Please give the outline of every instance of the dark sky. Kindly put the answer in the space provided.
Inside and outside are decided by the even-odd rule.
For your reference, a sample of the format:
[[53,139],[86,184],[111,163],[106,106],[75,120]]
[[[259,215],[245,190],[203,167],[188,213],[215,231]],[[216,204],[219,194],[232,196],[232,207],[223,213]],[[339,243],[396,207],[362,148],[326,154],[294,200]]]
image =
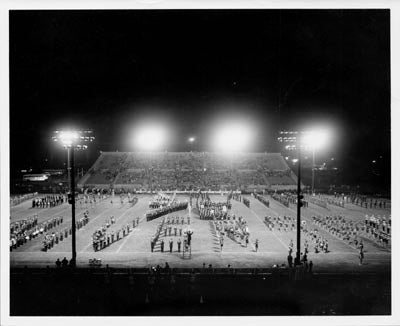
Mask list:
[[52,130],[68,125],[77,125],[95,130],[96,142],[84,156],[91,163],[100,150],[131,150],[126,139],[132,126],[146,118],[157,117],[173,126],[174,137],[167,149],[180,151],[188,149],[185,140],[189,135],[196,135],[198,149],[210,150],[206,140],[209,126],[216,120],[232,116],[249,119],[255,123],[258,137],[252,151],[277,151],[276,132],[281,129],[306,125],[314,122],[333,123],[337,132],[336,142],[327,154],[337,156],[348,171],[381,156],[386,170],[390,161],[390,10],[195,10],[127,11],[10,11],[10,144],[11,168],[59,165],[63,158],[63,151],[54,147],[50,140]]

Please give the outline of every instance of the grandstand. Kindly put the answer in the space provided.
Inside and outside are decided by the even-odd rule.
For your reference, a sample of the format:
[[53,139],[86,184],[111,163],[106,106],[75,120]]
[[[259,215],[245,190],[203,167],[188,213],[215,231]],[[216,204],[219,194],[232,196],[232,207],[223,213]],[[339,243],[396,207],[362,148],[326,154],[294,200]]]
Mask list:
[[77,185],[81,187],[92,187],[147,191],[154,190],[172,191],[207,190],[215,191],[224,190],[240,190],[246,192],[267,190],[271,189],[290,190],[296,187],[295,175],[290,169],[280,153],[238,153],[227,158],[224,154],[204,152],[102,152],[100,156]]

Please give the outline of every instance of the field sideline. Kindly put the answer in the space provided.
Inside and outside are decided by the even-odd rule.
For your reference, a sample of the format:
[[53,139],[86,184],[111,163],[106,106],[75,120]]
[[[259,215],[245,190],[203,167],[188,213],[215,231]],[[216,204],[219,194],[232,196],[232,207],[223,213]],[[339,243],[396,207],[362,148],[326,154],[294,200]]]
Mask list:
[[[89,209],[90,222],[77,232],[77,265],[86,267],[90,258],[100,258],[103,264],[119,267],[147,267],[168,262],[171,267],[200,268],[205,264],[211,264],[215,267],[227,267],[229,263],[234,268],[267,268],[275,264],[287,263],[288,246],[291,239],[296,243],[295,231],[270,231],[263,222],[265,216],[281,216],[285,215],[296,216],[296,208],[293,204],[288,208],[269,197],[270,207],[268,208],[251,196],[244,196],[250,200],[250,209],[241,202],[233,200],[231,213],[244,217],[248,224],[250,235],[250,242],[248,247],[225,237],[223,252],[221,252],[210,221],[200,220],[198,216],[189,209],[170,214],[174,216],[185,216],[185,222],[183,226],[183,231],[189,228],[193,231],[192,248],[192,256],[189,260],[182,257],[182,253],[178,253],[176,242],[179,237],[174,236],[165,238],[165,252],[161,254],[159,243],[153,253],[150,252],[150,239],[154,234],[161,217],[147,223],[143,215],[148,209],[148,203],[152,197],[148,195],[139,195],[137,204],[133,206],[125,201],[122,205],[117,195],[111,205],[111,197],[91,206],[76,204],[76,219],[82,218],[84,210]],[[312,245],[307,259],[313,261],[315,271],[348,272],[390,272],[391,262],[391,251],[379,247],[369,240],[364,240],[365,258],[364,264],[360,267],[358,259],[358,250],[353,246],[320,229],[321,234],[329,240],[329,253],[313,253]],[[71,235],[45,253],[41,251],[43,235],[28,242],[10,253],[10,267],[26,266],[53,266],[57,258],[71,257]],[[302,209],[302,218],[310,227],[312,215],[341,214],[352,220],[363,222],[366,214],[390,215],[390,210],[376,209],[367,209],[347,203],[346,208],[329,205],[327,209],[310,203],[309,207]],[[93,251],[91,235],[112,215],[116,218],[116,223],[110,228],[115,230],[127,224],[132,225],[132,220],[139,217],[140,221],[139,225],[125,237],[99,252]],[[30,200],[11,208],[11,221],[16,221],[37,214],[40,222],[56,216],[64,216],[64,222],[54,230],[70,227],[71,215],[70,205],[66,204],[57,207],[44,209],[32,209]],[[213,201],[225,201],[227,196],[211,195]],[[168,244],[170,237],[174,242],[173,253],[169,252]],[[258,238],[260,248],[255,253],[254,242]],[[177,200],[188,200],[188,196],[177,195]],[[191,224],[187,226],[186,219],[187,215],[191,215]]]

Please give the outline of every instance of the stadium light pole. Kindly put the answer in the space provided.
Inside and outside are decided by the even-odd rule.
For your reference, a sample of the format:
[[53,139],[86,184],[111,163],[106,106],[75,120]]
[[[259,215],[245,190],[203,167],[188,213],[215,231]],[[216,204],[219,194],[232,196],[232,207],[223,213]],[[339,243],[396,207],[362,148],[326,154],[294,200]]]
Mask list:
[[70,183],[70,193],[68,197],[68,200],[71,205],[71,213],[72,219],[71,223],[72,243],[72,261],[71,267],[75,267],[77,254],[76,253],[76,232],[75,209],[75,150],[83,150],[88,147],[82,143],[92,142],[94,140],[93,131],[89,130],[82,130],[78,131],[72,130],[64,131],[66,130],[56,130],[51,138],[56,142],[60,142],[63,147],[67,149],[68,168],[68,176]]
[[301,207],[303,206],[302,199],[304,198],[301,192],[301,149],[307,149],[311,148],[313,152],[312,175],[312,189],[314,192],[314,179],[315,157],[315,150],[324,146],[325,146],[328,141],[330,136],[327,130],[312,130],[308,131],[281,131],[279,134],[278,141],[289,144],[284,147],[288,150],[297,150],[298,154],[298,164],[297,197],[297,249],[295,263],[300,265],[300,256],[301,242],[300,244],[301,234],[300,230],[301,224]]
[[285,143],[290,143],[284,147],[288,150],[297,150],[298,159],[297,160],[298,167],[297,178],[297,233],[297,242],[296,246],[297,248],[295,261],[295,265],[300,265],[301,241],[301,230],[300,232],[301,224],[301,206],[303,205],[302,201],[303,197],[301,193],[301,147],[303,146],[301,143],[301,133],[296,131],[281,131],[279,134],[278,141]]
[[312,184],[311,193],[314,194],[315,184],[315,146],[313,146],[312,149]]
[[190,137],[189,136],[188,141],[190,145],[190,150],[193,151],[193,143],[195,142],[196,138],[194,137]]

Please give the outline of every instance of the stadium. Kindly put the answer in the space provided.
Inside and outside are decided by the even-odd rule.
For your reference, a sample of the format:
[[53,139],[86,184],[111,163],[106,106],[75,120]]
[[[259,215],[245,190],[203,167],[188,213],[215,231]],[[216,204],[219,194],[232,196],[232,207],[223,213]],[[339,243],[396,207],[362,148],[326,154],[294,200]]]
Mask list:
[[[229,160],[223,154],[209,153],[183,153],[103,152],[78,183],[78,192],[75,205],[77,226],[76,235],[77,266],[81,268],[105,268],[136,269],[147,274],[148,270],[167,264],[176,272],[195,270],[206,273],[255,273],[270,273],[277,269],[282,273],[290,272],[287,254],[292,251],[295,258],[296,226],[296,176],[280,153],[255,153],[236,155]],[[391,263],[390,225],[390,199],[334,194],[306,195],[301,213],[302,259],[304,250],[308,251],[303,273],[322,273],[334,270],[344,273],[390,273]],[[11,208],[11,227],[36,216],[37,221],[25,231],[21,243],[10,249],[11,266],[41,268],[54,265],[57,259],[71,258],[71,224],[70,207],[65,194],[62,203],[52,207],[34,205],[35,199],[52,198],[52,194],[37,194]],[[168,211],[153,219],[148,218],[152,212],[181,203],[189,204],[176,211]],[[55,217],[63,217],[61,222],[50,228],[46,228]],[[365,260],[361,265],[359,257],[361,245],[365,254]],[[188,233],[192,234],[191,245],[187,246]],[[100,230],[101,234],[95,241],[95,233]],[[81,224],[86,214],[89,220]],[[215,205],[222,205],[220,211]]]
[[[75,13],[13,12],[10,22],[12,63],[11,67],[10,204],[9,216],[10,316],[250,316],[390,315],[392,311],[392,223],[390,123],[390,80],[385,79],[390,55],[386,29],[389,19],[386,10],[343,14],[334,11],[294,15],[290,12],[185,12],[89,12]],[[354,17],[368,25],[375,20],[381,24],[375,40],[385,50],[369,53],[368,65],[381,59],[387,66],[376,68],[381,90],[375,93],[376,79],[362,74],[366,68],[355,65],[354,53],[342,50],[353,41],[361,54],[365,41],[354,22]],[[271,47],[259,44],[256,34],[249,39],[235,24],[239,17],[255,28]],[[172,19],[188,25],[188,32],[176,37],[173,26],[160,33],[161,27]],[[350,33],[339,33],[329,25],[348,26]],[[164,58],[155,57],[161,46],[171,49]],[[362,105],[358,94],[371,95],[368,106]],[[292,48],[300,63],[287,61]],[[24,27],[33,26],[33,33],[25,40]],[[338,85],[365,87],[359,93]],[[211,43],[199,50],[203,34]],[[36,110],[19,110],[32,101]],[[215,31],[230,44],[221,46]],[[25,50],[30,53],[32,62],[25,65]],[[328,33],[333,44],[320,44]],[[311,39],[306,49],[301,48],[305,37]],[[184,48],[190,33],[197,36]],[[39,75],[45,86],[40,86],[33,75]],[[328,48],[325,52],[313,48],[312,44]],[[311,54],[318,59],[313,67]],[[186,57],[181,50],[193,51]],[[222,56],[216,59],[214,48]],[[314,18],[315,25],[305,22]],[[53,110],[56,102],[61,110]]]

